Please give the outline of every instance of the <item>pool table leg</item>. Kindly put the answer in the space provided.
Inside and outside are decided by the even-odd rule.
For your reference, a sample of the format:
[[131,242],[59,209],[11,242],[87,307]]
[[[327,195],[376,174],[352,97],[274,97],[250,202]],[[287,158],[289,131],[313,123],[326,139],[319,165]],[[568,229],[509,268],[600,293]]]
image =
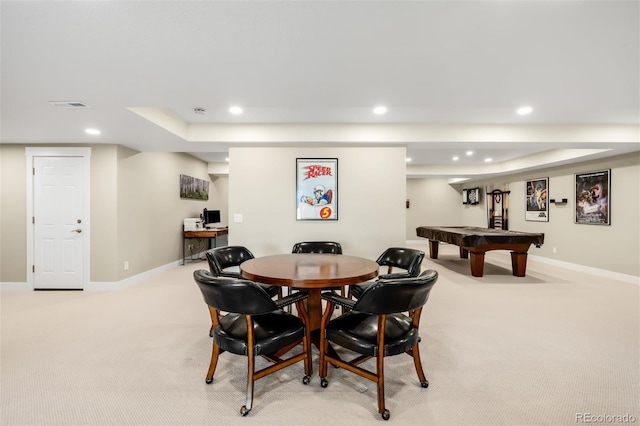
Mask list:
[[524,253],[511,252],[512,268],[512,272],[514,276],[520,277],[524,277],[526,272],[527,254],[526,252]]
[[438,255],[439,241],[435,240],[429,240],[429,252],[430,258],[434,259],[438,259]]
[[482,277],[483,273],[485,254],[484,252],[470,252],[470,260],[471,272],[472,276],[477,277]]

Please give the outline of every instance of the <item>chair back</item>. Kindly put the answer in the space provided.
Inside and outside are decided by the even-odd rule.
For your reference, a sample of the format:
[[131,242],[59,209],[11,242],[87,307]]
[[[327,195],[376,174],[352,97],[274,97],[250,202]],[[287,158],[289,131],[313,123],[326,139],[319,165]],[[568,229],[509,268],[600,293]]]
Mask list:
[[423,306],[427,301],[431,290],[438,278],[438,273],[434,270],[425,270],[418,277],[412,278],[407,278],[383,280],[378,280],[365,290],[353,307],[353,311],[379,315],[396,313],[415,310]]
[[323,241],[310,241],[308,242],[299,242],[293,245],[292,253],[317,253],[338,254],[342,254],[342,248],[339,242]]
[[376,261],[381,266],[387,266],[391,268],[395,267],[406,270],[408,277],[417,277],[420,273],[421,264],[425,255],[423,251],[414,249],[399,247],[392,247],[384,251]]
[[257,284],[251,281],[243,279],[213,276],[209,271],[203,270],[196,270],[193,274],[196,282],[202,293],[205,303],[209,306],[220,311],[235,313],[246,315],[260,315],[278,310],[277,306],[265,290]]
[[[211,274],[215,276],[221,276],[225,275],[224,269],[228,268],[238,266],[245,261],[254,258],[253,254],[244,246],[228,246],[224,247],[215,248],[206,252],[206,256],[209,266]],[[239,274],[234,274],[230,276],[239,276]]]

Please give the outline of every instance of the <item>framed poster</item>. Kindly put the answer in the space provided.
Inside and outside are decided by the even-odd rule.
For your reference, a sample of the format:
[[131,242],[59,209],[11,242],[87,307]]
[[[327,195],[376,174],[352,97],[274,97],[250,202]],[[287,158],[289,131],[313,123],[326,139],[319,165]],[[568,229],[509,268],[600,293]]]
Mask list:
[[338,220],[338,158],[296,158],[296,220]]
[[549,222],[548,188],[549,182],[548,178],[538,178],[540,179],[529,180],[525,182],[526,188],[525,188],[527,196],[525,218],[526,221],[540,221]]
[[611,169],[585,173],[575,174],[575,223],[581,224],[610,225],[610,211]]

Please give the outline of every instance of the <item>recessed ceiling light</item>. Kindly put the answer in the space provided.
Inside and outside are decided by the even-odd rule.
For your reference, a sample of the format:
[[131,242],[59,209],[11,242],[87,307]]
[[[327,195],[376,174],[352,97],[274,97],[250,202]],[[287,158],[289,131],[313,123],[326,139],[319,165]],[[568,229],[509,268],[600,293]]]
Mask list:
[[411,162],[412,160],[412,158],[408,157],[406,158],[406,162]]
[[373,111],[375,115],[382,115],[386,113],[387,111],[387,107],[380,105],[382,106],[376,106]]
[[473,151],[468,151],[467,150],[466,155],[469,156],[473,155]]
[[84,130],[86,131],[85,132],[90,135],[100,135],[101,133],[101,131],[97,129],[93,128],[88,128]]
[[491,162],[492,160],[492,158],[485,158],[485,160],[483,161],[487,162]]
[[524,106],[519,108],[518,108],[516,112],[519,115],[526,115],[530,114],[533,110],[533,108],[529,106]]
[[239,115],[243,113],[243,109],[241,107],[237,106],[233,106],[229,108],[229,112],[232,114],[237,115]]
[[229,162],[230,160],[229,156],[228,158],[227,156],[225,159],[226,162]]
[[458,161],[459,159],[459,157],[457,156],[455,156],[451,159],[454,161]]

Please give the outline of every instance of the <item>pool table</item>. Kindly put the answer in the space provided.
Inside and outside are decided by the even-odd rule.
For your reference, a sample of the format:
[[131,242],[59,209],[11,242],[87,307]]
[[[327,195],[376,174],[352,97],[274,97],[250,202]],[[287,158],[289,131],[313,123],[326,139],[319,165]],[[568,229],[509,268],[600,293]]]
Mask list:
[[530,245],[541,246],[544,241],[544,233],[529,233],[497,229],[460,226],[423,226],[416,228],[417,236],[429,239],[430,258],[437,259],[439,242],[443,242],[459,246],[460,258],[470,258],[471,275],[482,278],[483,274],[485,252],[492,250],[511,250],[512,272],[514,276],[524,277],[526,272],[527,253]]

